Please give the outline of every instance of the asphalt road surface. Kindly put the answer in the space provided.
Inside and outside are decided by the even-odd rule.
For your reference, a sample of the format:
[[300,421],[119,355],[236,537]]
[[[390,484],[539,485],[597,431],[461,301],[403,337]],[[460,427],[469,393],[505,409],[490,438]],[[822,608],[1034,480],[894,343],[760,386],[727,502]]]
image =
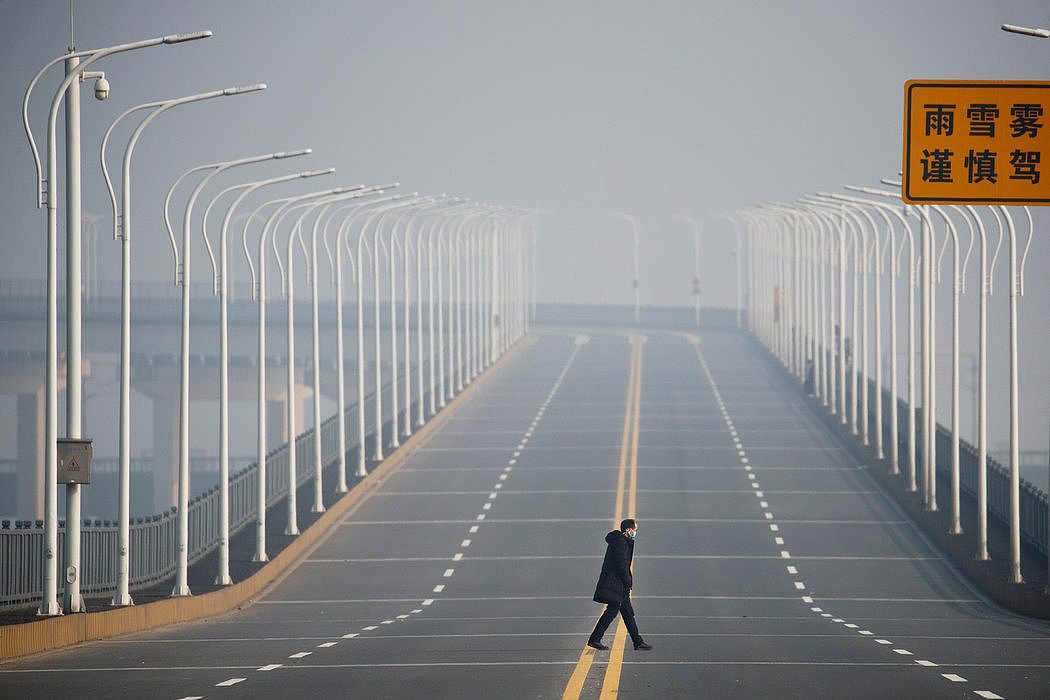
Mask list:
[[[329,538],[257,604],[223,617],[32,657],[0,666],[0,696],[7,698],[416,698],[688,697],[693,698],[1050,698],[1050,624],[1010,614],[985,602],[929,544],[833,437],[821,428],[799,397],[744,338],[730,333],[632,335],[623,331],[538,334],[331,534]],[[655,650],[635,652],[617,623],[605,636],[613,650],[597,653],[583,646],[602,607],[590,601],[604,551],[604,534],[626,515],[639,519],[633,600],[642,634]]]

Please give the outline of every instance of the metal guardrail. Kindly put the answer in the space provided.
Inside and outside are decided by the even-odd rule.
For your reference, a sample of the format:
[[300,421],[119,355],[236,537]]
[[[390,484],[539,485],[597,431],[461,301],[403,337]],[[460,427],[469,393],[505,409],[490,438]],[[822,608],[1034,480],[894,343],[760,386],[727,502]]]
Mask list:
[[[1020,480],[1020,523],[1021,537],[1044,556],[1048,555],[1047,524],[1050,501],[1047,494],[1025,479]],[[991,456],[987,460],[987,499],[989,516],[1008,526],[1010,510],[1010,471]],[[976,447],[960,439],[960,492],[976,505],[979,462]],[[938,474],[950,478],[951,462],[951,430],[937,423],[935,464]],[[883,424],[884,444],[888,445],[890,438],[890,418],[893,408],[889,390],[883,389]],[[868,404],[869,434],[875,436],[875,382],[869,379]],[[902,446],[906,444],[907,434],[902,428],[907,425],[908,406],[904,400],[898,399],[899,438]],[[922,455],[921,425],[917,425],[916,461],[921,463]]]
[[[20,606],[39,600],[42,595],[43,543],[43,521],[16,520],[0,524],[0,608]],[[130,585],[132,590],[141,590],[172,576],[176,568],[176,512],[173,508],[166,512],[133,520],[130,529]],[[81,528],[81,592],[86,596],[103,594],[115,590],[117,522],[108,520],[87,520]],[[219,489],[217,485],[191,499],[189,507],[189,562],[193,563],[206,556],[219,544]],[[257,513],[256,493],[258,474],[257,463],[231,474],[229,485],[230,531],[231,536],[254,520]],[[288,442],[268,454],[266,460],[266,508],[289,495]],[[297,488],[314,477],[314,453],[313,428],[296,436]],[[327,467],[338,458],[338,415],[332,415],[320,424],[322,463]],[[348,452],[361,444],[360,436],[356,435],[358,407],[355,403],[344,414]],[[58,535],[59,571],[64,571],[64,524],[60,523]],[[366,425],[374,424],[375,393],[366,397]],[[391,383],[383,385],[383,401],[388,411],[391,404]],[[415,382],[418,372],[427,372],[428,363],[411,374]],[[429,394],[413,401],[413,411],[419,400],[427,400]],[[375,431],[366,429],[366,437]]]
[[[1045,556],[1050,556],[1047,528],[1050,515],[1050,496],[1025,479],[1020,479],[1020,533],[1023,540]],[[1010,503],[1010,470],[989,455],[987,459],[987,499],[989,516],[1005,526],[1009,525]],[[960,494],[973,504],[977,503],[978,455],[976,447],[964,440],[960,440]],[[950,478],[951,430],[937,423],[935,466],[938,474]],[[904,399],[897,398],[900,456],[903,461],[904,448],[907,443],[907,425],[908,405]],[[868,379],[868,412],[869,432],[873,443],[876,432],[876,387],[873,379]],[[883,433],[884,445],[888,446],[891,439],[890,423],[893,407],[889,389],[883,389]],[[921,420],[917,425],[916,463],[922,462]],[[825,367],[834,367],[835,359],[825,351]],[[852,397],[851,385],[846,383],[847,405]],[[885,448],[888,460],[889,448]],[[902,471],[906,465],[900,464]]]

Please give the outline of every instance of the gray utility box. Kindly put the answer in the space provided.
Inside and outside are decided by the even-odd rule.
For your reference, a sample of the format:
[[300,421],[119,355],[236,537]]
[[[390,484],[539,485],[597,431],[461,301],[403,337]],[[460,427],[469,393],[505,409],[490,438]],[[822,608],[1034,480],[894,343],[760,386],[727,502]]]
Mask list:
[[91,480],[92,448],[92,439],[58,438],[58,459],[57,482],[61,484],[90,484]]

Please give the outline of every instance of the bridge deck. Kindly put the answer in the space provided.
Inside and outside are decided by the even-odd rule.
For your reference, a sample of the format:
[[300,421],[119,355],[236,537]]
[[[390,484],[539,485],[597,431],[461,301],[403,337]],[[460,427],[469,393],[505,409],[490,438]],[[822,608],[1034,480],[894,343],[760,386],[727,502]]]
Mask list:
[[[1039,697],[1050,687],[1050,624],[1005,613],[976,593],[743,337],[727,333],[705,333],[699,346],[680,334],[654,334],[632,345],[627,331],[590,337],[547,334],[503,369],[347,518],[303,563],[252,607],[211,621],[180,625],[0,665],[0,687],[13,696],[32,697],[47,691],[158,697],[300,697],[317,693],[371,697],[519,697],[598,696],[602,691],[649,697],[976,697]],[[590,599],[604,549],[603,536],[620,516],[639,518],[633,601],[651,652],[635,652],[612,627],[606,637],[613,651],[592,653],[583,646],[600,609]]]

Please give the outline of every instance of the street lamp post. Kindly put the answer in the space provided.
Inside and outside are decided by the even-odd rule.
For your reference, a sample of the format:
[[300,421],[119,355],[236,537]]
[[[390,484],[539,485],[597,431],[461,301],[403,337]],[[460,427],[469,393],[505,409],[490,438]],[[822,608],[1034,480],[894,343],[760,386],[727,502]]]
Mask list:
[[[858,416],[858,397],[860,385],[858,369],[858,356],[859,318],[861,314],[861,296],[864,296],[864,316],[866,320],[866,284],[862,284],[862,266],[867,247],[867,235],[859,220],[842,204],[836,207],[825,202],[824,206],[832,207],[838,214],[842,223],[839,254],[840,264],[840,295],[845,287],[845,274],[846,264],[845,249],[847,244],[845,236],[847,227],[853,234],[853,268],[851,328],[850,336],[853,340],[852,356],[850,364],[850,393],[848,422],[852,434],[859,435]],[[847,421],[846,405],[845,350],[845,310],[844,297],[840,296],[840,358],[841,418],[844,425]],[[860,407],[864,413],[866,425],[866,408]],[[818,199],[815,206],[821,205]]]
[[1020,499],[1019,424],[1018,345],[1018,297],[1023,295],[1023,270],[1032,237],[1033,229],[1031,215],[1028,207],[1024,207],[1029,221],[1029,235],[1020,266],[1018,266],[1017,255],[1016,229],[1011,215],[1007,207],[1000,205],[998,208],[1006,220],[1010,246],[1009,278],[1010,282],[1009,303],[1009,318],[1010,426],[1010,522],[1011,568],[1010,582],[1018,584],[1023,583],[1020,561]]
[[[856,201],[824,193],[818,193],[822,198],[843,201],[864,217],[873,235],[872,263],[874,280],[875,378],[875,450],[877,459],[884,459],[883,421],[882,416],[882,371],[881,356],[882,352],[881,287],[883,245],[877,225],[864,206]],[[865,338],[864,359],[864,407],[868,405],[866,388],[868,384],[868,356],[867,343]],[[891,280],[891,303],[894,307],[891,312],[892,337],[891,346],[895,344],[895,288]],[[887,227],[889,235],[889,244],[892,250],[892,226],[885,213],[877,209]],[[868,429],[869,421],[865,410],[864,417],[864,443],[868,444]],[[895,359],[891,361],[891,373],[895,374],[896,366]],[[864,260],[867,268],[869,258],[865,250]],[[892,453],[896,454],[895,442]],[[865,311],[865,328],[867,323]],[[891,438],[895,441],[896,434]]]
[[[122,283],[121,298],[121,382],[119,443],[121,478],[119,510],[123,510],[128,498],[130,478],[130,372],[131,222],[131,161],[136,143],[147,126],[162,113],[177,106],[215,98],[249,93],[265,89],[265,83],[242,87],[229,88],[139,105],[126,111],[111,124],[102,141],[100,152],[103,173],[114,208],[114,220],[121,242]],[[188,430],[188,385],[189,377],[188,354],[189,319],[189,226],[184,224],[182,275],[180,280],[178,250],[173,246],[175,257],[176,283],[182,282],[182,358],[180,376],[180,432],[179,497],[177,511],[177,565],[175,595],[190,595],[185,579],[188,562],[188,501],[189,479]],[[118,122],[130,114],[141,109],[153,109],[136,127],[126,146],[122,168],[121,213],[117,222],[116,201],[106,163],[105,152],[109,137]],[[115,606],[132,604],[128,592],[119,587],[114,600]],[[122,551],[118,564],[118,582],[127,580],[124,557],[131,555]],[[130,517],[120,517],[120,528],[126,527]]]
[[[1004,31],[1032,36],[1040,38],[1050,38],[1050,30],[1042,28],[1033,28],[1022,26],[1007,24],[1003,24],[1001,27]],[[1044,594],[1050,595],[1050,556],[1047,559],[1047,583],[1044,589]],[[1050,517],[1047,520],[1047,539],[1050,540]],[[1013,277],[1011,278],[1011,287],[1014,283]],[[1030,214],[1026,206],[1026,210],[1030,218]],[[1013,449],[1010,456],[1014,457]],[[1022,264],[1022,279],[1023,277],[1023,262]],[[1027,247],[1025,253],[1027,256]]]
[[[409,436],[413,433],[412,418],[412,357],[410,337],[410,301],[409,262],[413,240],[412,233],[416,219],[422,214],[435,207],[448,206],[448,202],[443,200],[444,194],[432,204],[421,205],[418,213],[410,217],[406,225],[402,261],[404,336],[405,375],[404,394],[404,435]],[[423,238],[421,229],[416,229],[415,244],[416,332],[416,356],[417,376],[416,381],[418,398],[417,415],[417,427],[424,424],[423,353],[422,301],[422,278]]]
[[[347,234],[353,221],[362,209],[396,200],[398,196],[390,196],[379,199],[345,206],[332,214],[322,236],[332,271],[336,292],[336,337],[338,416],[338,433],[339,457],[336,493],[345,493],[348,489],[346,480],[346,410],[344,358],[342,260],[341,252],[345,246],[351,268],[351,274],[355,284],[358,272],[349,244]],[[343,219],[337,230],[334,255],[329,245],[327,233],[328,227],[339,212],[346,209],[351,210]],[[392,189],[400,185],[396,182],[378,187],[383,190]],[[363,436],[359,436],[358,450],[363,450]],[[363,412],[363,406],[358,406],[358,413]]]
[[[265,341],[266,263],[266,241],[273,231],[272,245],[275,257],[280,267],[280,259],[276,246],[276,230],[286,214],[294,207],[307,200],[334,194],[343,190],[333,189],[272,200],[257,207],[246,220],[242,233],[242,244],[251,274],[255,296],[258,303],[258,379],[257,446],[260,483],[265,481],[266,440],[266,345]],[[289,483],[287,535],[297,535],[296,502],[295,436],[293,427],[288,441]],[[279,205],[264,223],[259,240],[259,273],[257,281],[247,242],[247,234],[250,223],[258,212],[273,204]],[[265,549],[265,483],[259,485],[260,511],[258,524],[256,561],[267,561]],[[289,390],[287,398],[288,409],[291,413],[287,422],[294,427],[294,354],[288,357],[289,373]],[[303,177],[329,174],[335,171],[330,168],[324,170],[305,173]]]
[[742,230],[741,231],[742,224],[737,215],[729,213],[727,214],[719,214],[714,218],[720,218],[728,222],[733,226],[735,238],[735,246],[734,253],[736,272],[736,301],[735,305],[736,317],[736,326],[738,330],[742,327],[742,289],[741,266],[741,259],[743,255],[741,238]]
[[[213,288],[220,301],[220,365],[219,388],[219,478],[220,500],[218,562],[217,585],[228,585],[232,583],[229,573],[229,508],[228,399],[228,376],[227,297],[228,293],[226,255],[226,236],[222,236],[220,242],[220,260],[216,262],[207,234],[207,217],[214,199],[206,209],[202,222],[204,239],[212,265],[214,281]],[[196,199],[210,181],[223,172],[234,167],[307,154],[311,151],[307,149],[289,153],[281,152],[211,164],[202,168],[212,170],[196,185],[186,203],[183,221],[183,248],[188,251],[192,214]],[[175,187],[187,174],[203,169],[199,167],[188,171],[178,178],[169,189],[165,202],[165,223],[169,222],[167,206]],[[169,223],[168,234],[174,237]],[[178,262],[177,248],[173,247],[176,252],[175,258]],[[178,271],[176,261],[176,276]]]
[[[258,372],[259,417],[258,450],[256,496],[258,509],[256,521],[256,549],[253,561],[267,561],[265,529],[267,501],[266,496],[266,462],[265,399],[266,395],[265,378],[265,319],[264,308],[265,280],[265,256],[260,257],[259,285],[257,289],[254,269],[247,247],[246,233],[252,217],[246,220],[242,238],[242,242],[252,279],[252,294],[259,302],[259,346],[260,352]],[[243,200],[262,187],[332,173],[331,169],[304,172],[264,179],[238,186],[243,189],[228,208],[223,218],[221,230],[222,250],[225,250],[227,233],[235,211]],[[225,256],[223,251],[220,275],[221,284],[219,288],[222,320],[222,367],[225,374],[228,361],[228,345],[226,341],[226,296],[228,292]],[[228,411],[228,404],[224,404],[221,411]],[[228,429],[228,421],[224,421],[224,428]]]
[[[345,200],[380,194],[390,185],[355,190],[314,203],[301,217],[295,228],[299,232],[301,245],[301,222],[315,209],[320,206],[321,210],[315,217],[311,235],[310,256],[308,260],[309,280],[311,287],[312,323],[312,336],[313,390],[314,394],[313,411],[314,431],[313,435],[315,480],[314,501],[311,511],[315,513],[324,512],[322,475],[323,469],[321,438],[320,397],[321,393],[320,376],[319,329],[317,276],[317,239],[321,221],[325,218],[331,206]],[[338,379],[342,391],[342,350],[340,342],[337,349]],[[342,404],[338,414],[341,426],[344,421]],[[345,478],[341,488],[346,491]],[[341,326],[337,334],[341,341]],[[337,305],[341,313],[341,303]],[[340,449],[346,449],[344,443]]]
[[[431,415],[435,414],[438,408],[445,406],[445,379],[444,351],[445,345],[444,332],[443,291],[441,271],[441,257],[442,239],[448,223],[455,212],[472,205],[461,199],[448,201],[448,206],[431,225],[427,235],[428,267],[428,339],[430,362],[428,370],[430,390],[429,399],[429,411]],[[437,324],[435,327],[435,306],[437,311]],[[435,231],[437,236],[437,244],[435,248]],[[437,346],[435,350],[435,338]]]
[[[914,291],[917,285],[918,273],[916,262],[914,233],[907,221],[894,206],[874,202],[882,210],[894,214],[903,225],[907,236],[909,265],[908,266],[908,363],[907,372],[908,394],[907,402],[908,406],[907,423],[908,440],[906,462],[908,491],[917,491],[916,474],[916,398],[915,394]],[[846,189],[872,195],[899,199],[899,193],[890,191],[846,185]]]
[[[299,535],[297,512],[297,484],[298,478],[296,448],[295,362],[294,265],[293,252],[294,244],[297,239],[306,257],[307,253],[301,235],[301,227],[304,220],[316,207],[333,197],[351,193],[358,193],[366,188],[362,185],[336,188],[303,196],[286,208],[284,214],[290,213],[292,209],[305,209],[290,229],[286,244],[285,265],[277,253],[276,244],[276,232],[273,237],[275,257],[282,279],[286,303],[287,388],[288,399],[286,405],[286,429],[288,436],[289,475],[288,522],[285,535]],[[316,493],[322,500],[319,505],[316,501],[313,507],[323,510],[323,496],[320,489],[320,474],[315,465]],[[319,388],[315,374],[314,392]],[[314,365],[314,373],[318,372],[320,368]],[[315,424],[314,431],[319,431],[319,425]],[[315,392],[314,401],[319,401]],[[319,409],[314,414],[319,417]]]
[[633,268],[632,289],[634,305],[634,321],[638,324],[640,317],[639,276],[639,221],[636,216],[624,213],[614,212],[613,216],[624,219],[630,223],[632,228],[633,244]]
[[694,276],[692,282],[692,295],[694,299],[694,313],[696,326],[699,327],[700,323],[701,290],[700,285],[700,269],[702,228],[698,220],[694,217],[683,215],[676,215],[675,218],[688,222],[692,228],[694,236]]
[[[950,480],[951,519],[949,534],[961,534],[960,491],[960,444],[959,425],[960,417],[959,394],[959,298],[962,291],[962,282],[965,271],[960,272],[960,255],[958,231],[942,206],[932,205],[933,210],[939,214],[946,224],[953,248],[952,300],[951,395]],[[971,224],[971,248],[973,241],[973,232]]]
[[[977,427],[978,476],[978,548],[975,558],[980,561],[989,560],[987,522],[987,298],[993,291],[993,277],[990,273],[987,262],[987,238],[984,224],[975,207],[966,204],[965,209],[977,227],[980,243],[980,287],[978,317],[978,404]],[[998,231],[998,243],[996,247],[996,257],[1003,238],[1003,226],[994,209],[989,208],[996,220]],[[994,256],[992,268],[994,272]]]
[[[104,73],[86,72],[89,66],[108,55],[164,44],[173,44],[210,37],[210,30],[187,34],[166,36],[86,51],[73,51],[54,59],[41,68],[27,86],[22,105],[23,126],[30,145],[37,171],[37,208],[47,205],[46,270],[47,305],[46,320],[44,509],[44,555],[42,598],[37,614],[49,616],[63,613],[57,599],[57,427],[58,382],[57,323],[57,180],[57,112],[64,96],[71,96],[66,118],[67,144],[67,315],[67,431],[71,437],[80,437],[82,409],[81,403],[80,200],[80,156],[79,96],[74,83],[88,77],[96,77],[95,96],[104,100],[110,92]],[[45,72],[60,62],[66,62],[66,75],[50,104],[46,144],[46,178],[29,122],[28,104],[33,89]],[[64,597],[69,612],[84,611],[80,590],[79,551],[79,487],[73,485],[67,491],[67,520],[66,543],[67,584]]]
[[[365,446],[365,378],[363,298],[364,290],[364,264],[363,255],[368,227],[375,221],[389,211],[405,205],[406,198],[410,202],[419,194],[414,192],[394,198],[399,201],[374,210],[370,214],[361,227],[358,233],[357,246],[356,281],[357,285],[357,339],[358,371],[357,384],[358,392],[358,431],[359,439],[357,476],[362,477],[367,476]],[[374,234],[375,240],[371,252],[373,262],[375,323],[375,412],[376,416],[375,459],[380,462],[383,458],[382,445],[382,417],[380,353],[379,327],[378,278],[379,271],[378,230],[381,226],[377,224]]]
[[[897,397],[897,309],[896,280],[898,276],[898,263],[896,241],[890,215],[894,216],[903,226],[909,245],[908,306],[908,404],[909,408],[908,427],[908,472],[910,484],[914,484],[914,414],[913,410],[914,394],[913,380],[914,374],[913,272],[914,262],[913,238],[910,226],[902,214],[890,205],[865,199],[840,195],[831,195],[835,199],[872,207],[884,220],[889,235],[888,246],[890,257],[890,400],[891,407],[890,426],[890,457],[892,474],[899,474],[899,436]],[[863,189],[846,186],[852,190]]]

